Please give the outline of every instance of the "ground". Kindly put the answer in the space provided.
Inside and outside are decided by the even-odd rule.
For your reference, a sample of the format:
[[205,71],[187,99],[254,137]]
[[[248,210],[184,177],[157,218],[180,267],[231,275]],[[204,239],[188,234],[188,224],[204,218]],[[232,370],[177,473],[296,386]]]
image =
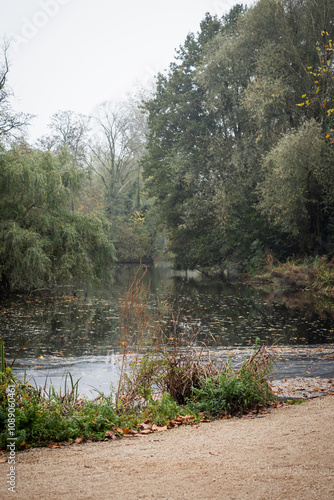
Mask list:
[[97,443],[78,444],[60,449],[45,448],[19,452],[16,457],[16,494],[8,492],[6,482],[9,463],[0,463],[0,499],[14,498],[24,500],[66,499],[71,500],[106,499],[124,500],[153,499],[159,500],[200,499],[216,500],[221,499],[282,499],[325,500],[334,498],[334,396],[313,398],[299,405],[287,405],[273,409],[268,413],[250,415],[246,417],[221,420],[194,426],[183,426],[164,432]]

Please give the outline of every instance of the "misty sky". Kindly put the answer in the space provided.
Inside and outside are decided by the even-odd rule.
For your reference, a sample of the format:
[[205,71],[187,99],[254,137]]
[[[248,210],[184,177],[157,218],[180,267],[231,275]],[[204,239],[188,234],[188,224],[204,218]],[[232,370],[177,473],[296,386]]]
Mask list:
[[189,32],[197,32],[206,12],[220,16],[225,13],[237,2],[228,0],[139,0],[93,0],[0,0],[0,38],[11,37],[10,59],[11,67],[8,81],[16,96],[16,106],[18,110],[39,115],[33,122],[30,138],[34,139],[45,133],[51,115],[59,110],[69,110],[89,114],[97,104],[110,99],[120,99],[136,85],[143,86],[148,85],[158,71],[165,70],[173,60],[176,48],[183,43]]

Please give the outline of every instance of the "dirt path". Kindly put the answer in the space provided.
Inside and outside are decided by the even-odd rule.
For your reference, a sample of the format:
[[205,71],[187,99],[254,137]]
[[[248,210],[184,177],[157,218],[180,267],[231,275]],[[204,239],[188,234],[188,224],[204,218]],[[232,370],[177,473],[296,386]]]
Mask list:
[[224,420],[203,424],[198,427],[185,426],[162,433],[156,433],[146,436],[107,442],[76,445],[60,449],[37,449],[18,453],[16,467],[17,478],[16,495],[7,491],[6,477],[9,467],[8,463],[0,464],[0,499],[14,498],[25,500],[65,499],[72,500],[105,499],[126,500],[149,499],[164,500],[195,499],[276,499],[318,499],[334,499],[334,396],[328,396],[307,401],[301,405],[287,406],[272,410],[270,414],[249,418]]

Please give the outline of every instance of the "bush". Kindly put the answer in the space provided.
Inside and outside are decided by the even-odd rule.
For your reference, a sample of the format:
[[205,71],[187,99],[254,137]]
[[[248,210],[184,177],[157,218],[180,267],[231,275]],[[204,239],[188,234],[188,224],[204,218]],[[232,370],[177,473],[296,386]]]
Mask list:
[[241,411],[255,408],[259,405],[267,406],[270,401],[275,399],[268,382],[268,377],[272,368],[271,363],[264,348],[260,348],[252,357],[243,364],[240,370],[233,370],[230,363],[227,364],[223,373],[211,378],[202,378],[200,388],[193,388],[193,396],[188,402],[189,407],[194,411],[206,412],[213,416],[216,416],[222,413],[235,413]]

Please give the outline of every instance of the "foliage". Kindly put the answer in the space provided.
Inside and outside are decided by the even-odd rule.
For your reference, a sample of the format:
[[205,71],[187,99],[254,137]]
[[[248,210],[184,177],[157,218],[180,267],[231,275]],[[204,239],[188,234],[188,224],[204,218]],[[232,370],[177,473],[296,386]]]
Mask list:
[[3,285],[14,287],[30,288],[52,283],[56,280],[68,280],[74,277],[100,279],[107,274],[114,259],[114,248],[108,236],[108,226],[101,214],[93,213],[83,214],[73,210],[73,204],[80,190],[85,174],[81,168],[75,166],[64,150],[60,155],[34,150],[23,143],[13,146],[9,151],[0,151],[0,191],[1,195],[0,208],[0,271]]
[[160,398],[154,399],[152,397],[148,398],[148,402],[146,403],[143,415],[148,420],[153,422],[159,426],[165,426],[179,414],[184,412],[185,408],[179,405],[171,395],[166,391]]
[[197,35],[189,35],[166,73],[158,75],[155,95],[145,103],[149,128],[147,151],[142,161],[147,188],[156,201],[159,217],[167,230],[172,251],[176,253],[176,265],[188,267],[223,267],[230,262],[250,270],[262,265],[265,254],[269,252],[281,259],[293,254],[333,253],[332,227],[333,223],[332,110],[333,4],[327,0],[321,0],[316,10],[313,1],[293,2],[286,0],[260,0],[247,10],[238,5],[220,19],[206,15]]
[[[226,411],[230,413],[266,405],[274,399],[265,378],[269,371],[251,358],[238,372],[228,369],[212,378],[202,378],[198,388],[193,388],[193,394],[187,401],[187,405],[178,403],[169,392],[165,392],[159,397],[154,396],[152,391],[144,393],[142,389],[138,387],[137,401],[142,400],[142,405],[130,406],[120,401],[116,406],[114,397],[101,394],[93,401],[78,396],[78,380],[75,384],[69,374],[70,384],[64,383],[64,391],[56,391],[52,385],[47,391],[46,387],[37,389],[28,382],[22,382],[12,377],[9,372],[0,385],[0,448],[6,448],[8,436],[7,419],[8,403],[8,386],[15,387],[15,432],[17,449],[33,446],[55,446],[56,442],[70,443],[89,439],[94,440],[103,440],[107,436],[113,438],[117,435],[127,434],[131,428],[133,433],[141,432],[138,429],[147,427],[147,432],[154,432],[154,426],[175,426],[174,418],[178,424],[199,420],[199,412],[204,411],[214,416]],[[149,365],[143,363],[143,374]]]
[[268,383],[268,378],[272,368],[265,349],[261,348],[245,362],[238,371],[232,368],[230,363],[227,364],[223,372],[215,377],[202,379],[200,386],[197,388],[193,388],[193,397],[188,403],[189,407],[195,411],[206,412],[214,416],[216,416],[224,412],[231,413],[242,411],[262,405],[265,406],[271,401],[275,399]]
[[281,230],[292,240],[297,238],[299,242],[299,248],[309,252],[328,238],[328,209],[333,206],[333,164],[332,151],[326,152],[327,145],[321,135],[321,127],[314,120],[310,120],[296,131],[292,131],[283,136],[278,143],[265,158],[264,165],[265,180],[259,184],[260,201],[258,207],[271,220],[272,224],[280,226]]

